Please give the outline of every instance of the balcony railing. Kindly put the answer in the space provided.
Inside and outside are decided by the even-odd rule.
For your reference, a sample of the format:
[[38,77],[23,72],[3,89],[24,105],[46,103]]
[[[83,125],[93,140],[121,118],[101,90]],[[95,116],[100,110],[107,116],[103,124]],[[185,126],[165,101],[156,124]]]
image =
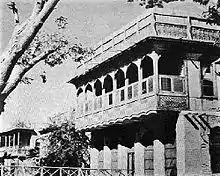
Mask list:
[[177,94],[185,94],[186,91],[185,86],[185,77],[176,76],[168,75],[170,76],[166,75],[159,75],[159,84],[160,82],[159,87],[160,93]]
[[[157,80],[155,75],[141,80],[104,94],[105,95],[98,96],[82,105],[82,104],[77,107],[84,107],[84,111],[82,113],[82,109],[79,109],[76,124],[76,128],[80,129],[90,125],[101,124],[104,120],[105,122],[109,121],[113,122],[117,119],[122,119],[131,115],[138,114],[142,112],[147,111],[159,109],[171,109],[175,110],[184,109],[188,109],[187,100],[186,81],[185,77],[172,75],[159,75]],[[158,88],[155,83],[158,79]]]
[[47,176],[123,176],[132,176],[134,175],[134,171],[133,170],[121,169],[97,169],[70,167],[56,167],[36,166],[27,166],[23,165],[17,166],[7,166],[1,165],[0,168],[0,176],[26,176],[30,175]]
[[213,24],[211,25],[204,19],[193,16],[181,15],[177,12],[178,15],[173,15],[174,11],[170,12],[160,12],[156,13],[153,11],[148,12],[144,14],[119,30],[115,32],[98,43],[94,50],[94,56],[90,59],[86,61],[78,67],[77,71],[77,75],[83,74],[88,70],[92,68],[100,63],[124,50],[148,37],[156,37],[171,38],[176,39],[200,41],[211,42],[215,43],[218,39],[220,34],[220,26]]
[[[143,79],[142,80],[128,85],[107,93],[103,95],[96,97],[92,100],[87,101],[84,106],[81,104],[78,105],[79,108],[78,113],[79,117],[100,111],[101,111],[126,103],[137,100],[140,98],[154,95],[155,93],[156,88],[154,88],[154,76],[150,76],[150,77]],[[169,75],[159,75],[159,93],[162,95],[168,95],[183,96],[186,94],[185,81],[185,77]],[[82,106],[83,107],[85,107],[84,111]]]

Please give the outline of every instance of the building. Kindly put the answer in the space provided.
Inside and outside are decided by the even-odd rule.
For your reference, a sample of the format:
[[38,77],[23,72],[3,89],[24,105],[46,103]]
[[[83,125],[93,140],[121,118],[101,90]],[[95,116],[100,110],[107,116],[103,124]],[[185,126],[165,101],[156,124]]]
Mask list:
[[36,145],[37,134],[34,129],[18,128],[13,128],[15,129],[8,130],[0,133],[0,158],[4,159],[4,164],[7,165],[17,165],[22,164],[22,160],[23,161],[28,157],[26,156],[30,156],[31,149],[34,149]]
[[220,27],[214,24],[210,24],[201,17],[203,9],[199,4],[186,2],[169,3],[164,9],[149,9],[141,16],[104,39],[96,46],[94,57],[77,67],[76,76],[69,81],[77,87],[76,95],[77,103],[76,128],[91,133],[91,169],[125,169],[124,173],[138,176],[151,175],[161,176],[166,175],[210,175],[214,173],[220,173],[220,121],[219,101],[220,79],[219,75],[220,67],[218,59],[220,55],[220,45],[219,41]]

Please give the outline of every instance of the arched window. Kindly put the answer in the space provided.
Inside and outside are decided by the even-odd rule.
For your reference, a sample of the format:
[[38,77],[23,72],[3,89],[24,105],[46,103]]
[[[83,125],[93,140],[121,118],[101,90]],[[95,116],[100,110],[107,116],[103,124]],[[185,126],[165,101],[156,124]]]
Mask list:
[[100,80],[98,80],[100,79],[96,80],[95,84],[94,82],[95,95],[98,96],[102,95],[102,85]]
[[146,57],[141,61],[142,75],[142,79],[146,78],[153,75],[153,60],[149,57],[148,56]]
[[84,102],[83,89],[81,88],[79,88],[77,92],[77,99],[78,113],[82,114],[83,112],[83,105],[84,107],[83,102]]
[[[104,80],[104,83],[103,88],[105,89],[105,93],[107,93],[113,91],[113,80],[111,76],[109,75],[107,75]],[[107,102],[108,100],[107,104],[110,105],[113,103],[112,93],[111,92],[108,96]]]
[[87,91],[93,92],[92,91],[92,86],[89,84],[88,84],[85,89],[85,93],[87,93]]
[[92,106],[92,97],[93,99],[92,92],[92,86],[89,84],[88,84],[85,89],[85,96],[86,94],[85,99],[85,110],[86,112],[91,110]]
[[113,81],[111,76],[109,75],[107,75],[104,80],[104,83],[103,88],[105,89],[105,93],[111,92],[113,89]]
[[116,83],[116,88],[118,89],[124,86],[125,86],[125,77],[124,73],[120,68],[115,75]]
[[126,78],[128,78],[128,84],[131,84],[138,81],[138,67],[133,63],[131,64],[130,64],[127,70],[126,74]]
[[77,97],[83,92],[82,88],[79,88],[77,92]]

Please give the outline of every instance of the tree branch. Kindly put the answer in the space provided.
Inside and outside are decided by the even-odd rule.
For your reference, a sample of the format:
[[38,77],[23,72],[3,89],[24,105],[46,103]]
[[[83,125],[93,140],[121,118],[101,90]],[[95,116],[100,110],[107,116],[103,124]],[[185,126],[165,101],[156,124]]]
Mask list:
[[35,17],[40,13],[44,6],[45,2],[45,0],[35,0],[34,4],[34,8],[31,16],[33,19]]
[[11,74],[7,84],[6,85],[6,86],[2,92],[1,96],[2,95],[5,98],[7,98],[10,93],[14,90],[22,79],[25,74],[38,63],[43,60],[45,59],[51,54],[57,50],[49,50],[47,51],[46,51],[33,58],[29,64],[29,65],[24,66],[20,64],[15,66]]
[[18,9],[15,2],[13,1],[11,1],[11,2],[7,4],[9,8],[12,12],[14,15],[15,24],[19,24],[20,20],[19,22],[19,18]]
[[38,18],[30,18],[26,20],[25,25],[21,25],[18,30],[15,31],[13,35],[9,43],[9,44],[0,57],[0,92],[2,92],[6,85],[5,83],[7,82],[13,69],[16,64],[18,60],[25,51],[41,28],[43,24],[51,13],[56,5],[59,1],[60,0],[48,0],[40,13],[37,17]]

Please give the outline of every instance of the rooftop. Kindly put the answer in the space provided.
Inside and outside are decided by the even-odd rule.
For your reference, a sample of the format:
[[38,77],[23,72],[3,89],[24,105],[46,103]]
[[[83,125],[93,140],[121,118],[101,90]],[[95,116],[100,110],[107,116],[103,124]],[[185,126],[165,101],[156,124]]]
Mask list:
[[207,21],[203,18],[202,14],[206,9],[206,7],[198,3],[192,2],[182,2],[181,1],[169,3],[164,5],[164,8],[158,8],[146,9],[146,12],[120,29],[116,31],[112,34],[108,36],[98,43],[94,48],[94,55],[83,63],[79,65],[76,71],[76,76],[70,82],[72,83],[81,76],[85,74],[94,68],[98,67],[100,63],[102,63],[115,56],[121,53],[129,48],[134,46],[138,43],[145,40],[153,37],[156,38],[170,39],[186,41],[204,42],[206,43],[215,44],[220,35],[220,26],[207,24]]

